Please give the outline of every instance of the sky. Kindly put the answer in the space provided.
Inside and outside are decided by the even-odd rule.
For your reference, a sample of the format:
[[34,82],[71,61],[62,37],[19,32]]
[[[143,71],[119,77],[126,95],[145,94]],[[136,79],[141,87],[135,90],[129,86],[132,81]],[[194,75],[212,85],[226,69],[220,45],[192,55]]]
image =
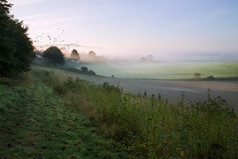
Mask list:
[[[40,45],[52,43],[52,39],[56,37],[58,44],[79,44],[78,52],[86,52],[93,49],[98,55],[113,56],[135,56],[152,55],[157,57],[169,55],[172,56],[177,56],[181,54],[192,55],[215,54],[213,55],[230,53],[238,57],[238,0],[9,0],[9,2],[14,4],[11,11],[17,19],[23,20],[25,25],[29,26],[29,36],[35,41],[35,45]],[[51,36],[51,42],[47,36]]]

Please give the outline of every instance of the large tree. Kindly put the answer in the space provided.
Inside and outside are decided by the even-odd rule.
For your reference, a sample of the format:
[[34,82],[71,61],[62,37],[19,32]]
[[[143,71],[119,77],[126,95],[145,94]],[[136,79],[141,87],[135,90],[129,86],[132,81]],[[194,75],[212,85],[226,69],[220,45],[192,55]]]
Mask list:
[[73,49],[71,53],[70,58],[77,60],[81,59],[80,58],[78,51],[75,49]]
[[23,22],[13,18],[13,14],[11,16],[9,11],[12,5],[7,2],[7,0],[0,0],[0,76],[3,76],[12,77],[22,73],[30,70],[30,64],[34,57],[33,51],[33,47],[31,39],[27,36],[28,27],[23,26]]
[[96,56],[96,53],[93,51],[89,51],[88,55],[95,56]]
[[65,63],[64,56],[60,49],[59,48],[55,46],[52,46],[50,47],[46,50],[43,52],[43,56],[49,64],[56,64],[63,65]]

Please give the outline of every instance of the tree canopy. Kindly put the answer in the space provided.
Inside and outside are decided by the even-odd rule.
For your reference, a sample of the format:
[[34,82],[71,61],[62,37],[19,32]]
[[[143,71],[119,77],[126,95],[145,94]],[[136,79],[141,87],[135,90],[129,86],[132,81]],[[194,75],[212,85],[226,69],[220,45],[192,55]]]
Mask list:
[[94,56],[96,56],[96,53],[93,51],[89,51],[89,53],[87,54]]
[[201,74],[199,73],[194,73],[194,77],[196,78],[200,78],[201,76]]
[[13,4],[9,4],[6,0],[0,0],[0,76],[4,76],[11,77],[30,70],[30,64],[34,57],[33,50],[34,49],[32,43],[31,39],[27,36],[28,27],[23,26],[23,22],[13,18],[9,11]]
[[80,56],[77,50],[75,49],[73,49],[71,53],[70,58],[77,60],[81,59],[80,58]]
[[60,49],[59,48],[55,46],[52,46],[50,47],[43,52],[43,56],[46,60],[48,63],[52,64],[56,64],[63,65],[65,63],[64,56]]
[[90,70],[88,70],[88,67],[81,67],[81,73],[86,74],[92,75],[96,75],[96,73],[94,71]]

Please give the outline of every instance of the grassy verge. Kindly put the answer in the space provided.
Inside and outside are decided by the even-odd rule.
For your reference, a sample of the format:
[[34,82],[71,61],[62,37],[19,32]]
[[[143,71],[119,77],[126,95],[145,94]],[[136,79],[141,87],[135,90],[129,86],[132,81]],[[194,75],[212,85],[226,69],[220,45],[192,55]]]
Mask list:
[[[120,153],[115,149],[111,141],[98,136],[96,124],[87,117],[82,114],[79,108],[72,105],[66,100],[53,92],[51,87],[47,86],[42,82],[34,74],[30,73],[27,76],[20,80],[13,80],[0,78],[0,159],[25,159],[29,158],[50,159],[55,159],[60,158],[69,159],[88,158],[92,159],[97,158],[127,158],[126,154]],[[46,72],[42,77],[46,80],[48,76]],[[52,77],[52,72],[49,79],[54,80]]]
[[221,98],[213,99],[209,96],[209,91],[207,101],[187,104],[182,101],[176,105],[169,105],[166,101],[162,101],[156,97],[148,98],[144,96],[137,96],[122,92],[118,87],[111,86],[106,83],[101,86],[91,84],[77,78],[69,77],[66,81],[66,75],[63,73],[56,74],[50,71],[33,71],[34,76],[38,78],[55,92],[62,97],[67,104],[74,108],[79,109],[92,119],[101,124],[97,131],[98,134],[102,134],[112,139],[121,150],[129,152],[131,158],[238,158],[238,133],[237,129],[238,121],[236,115]]

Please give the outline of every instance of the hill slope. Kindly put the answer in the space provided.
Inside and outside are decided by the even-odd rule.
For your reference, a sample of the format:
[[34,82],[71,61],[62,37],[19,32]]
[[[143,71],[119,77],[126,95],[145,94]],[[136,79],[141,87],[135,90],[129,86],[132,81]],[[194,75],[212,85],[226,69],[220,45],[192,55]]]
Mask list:
[[[188,103],[184,102],[184,95],[180,102],[175,105],[169,104],[167,100],[163,100],[160,95],[149,98],[147,93],[135,95],[121,91],[122,90],[107,83],[100,85],[96,85],[80,79],[76,76],[58,71],[53,72],[52,70],[33,69],[22,81],[16,80],[0,78],[0,158],[8,158],[101,158],[200,158],[237,158],[237,127],[238,123],[237,116],[233,109],[221,98],[212,98],[208,90],[207,95],[207,100],[200,102]],[[110,141],[97,135],[106,136],[111,139]]]
[[47,86],[40,81],[33,77],[28,77],[28,81],[17,81],[1,80],[0,87],[0,110],[1,114],[0,119],[0,158],[10,159],[25,158],[70,158],[74,159],[79,158],[118,158],[118,154],[114,151],[110,142],[97,136],[97,129],[94,123],[80,113],[80,110],[70,106],[60,97],[52,92],[52,89]]

